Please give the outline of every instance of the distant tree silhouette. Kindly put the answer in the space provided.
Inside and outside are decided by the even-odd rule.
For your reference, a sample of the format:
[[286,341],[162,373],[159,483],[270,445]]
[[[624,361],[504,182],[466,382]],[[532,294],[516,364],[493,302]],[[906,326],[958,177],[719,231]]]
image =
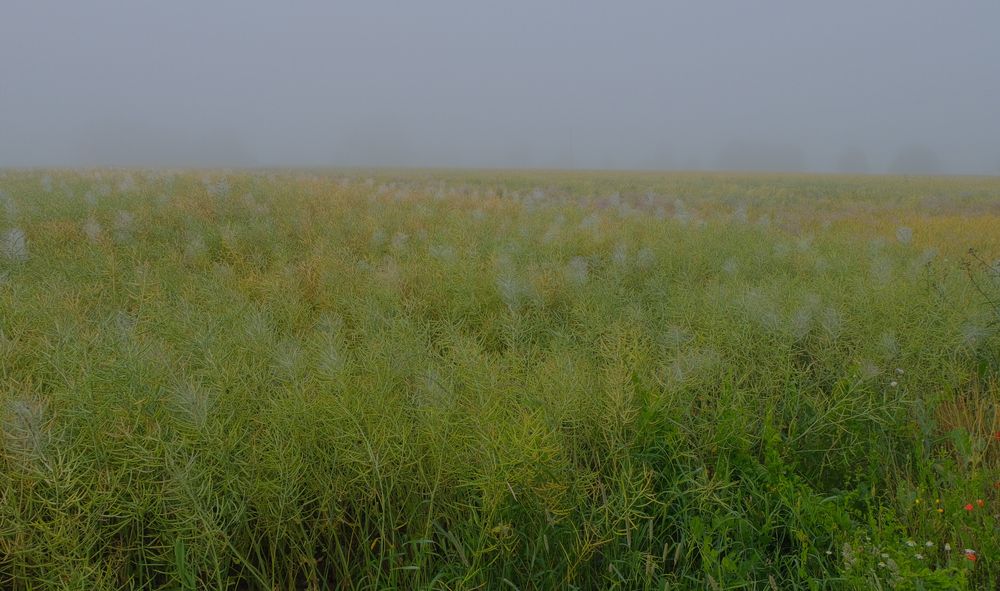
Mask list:
[[866,153],[859,146],[847,146],[841,153],[838,159],[837,166],[837,170],[842,173],[860,173],[864,174],[870,172],[870,164]]
[[943,167],[937,154],[925,145],[919,144],[910,144],[899,149],[889,168],[889,172],[896,174],[939,174],[943,171]]
[[703,170],[703,166],[702,161],[697,155],[690,155],[685,161],[684,165],[683,170],[692,171],[699,171]]
[[254,166],[258,161],[238,132],[223,128],[192,131],[139,124],[129,125],[109,125],[95,126],[78,138],[79,162],[86,166],[205,166],[209,167]]
[[739,140],[731,143],[721,151],[719,159],[719,167],[725,170],[769,171],[773,172],[796,172],[804,170],[804,157],[800,147],[792,144],[788,144],[769,142]]

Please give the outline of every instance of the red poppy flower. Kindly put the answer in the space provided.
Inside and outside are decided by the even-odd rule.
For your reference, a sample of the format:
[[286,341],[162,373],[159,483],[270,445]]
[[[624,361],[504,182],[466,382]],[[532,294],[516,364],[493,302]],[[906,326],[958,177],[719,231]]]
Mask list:
[[984,500],[982,499],[977,499],[976,503],[979,507],[983,507],[984,505]]
[[970,504],[965,505],[964,509],[967,511],[972,511],[974,508],[973,504],[969,503]]

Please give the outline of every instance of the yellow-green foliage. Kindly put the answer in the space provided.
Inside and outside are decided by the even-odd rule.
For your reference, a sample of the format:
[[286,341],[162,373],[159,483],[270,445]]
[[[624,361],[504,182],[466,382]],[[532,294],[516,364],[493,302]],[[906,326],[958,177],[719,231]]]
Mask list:
[[[992,588],[1000,576],[1000,347],[997,272],[988,262],[1000,256],[1000,179],[618,173],[391,171],[342,170],[309,172],[9,171],[0,175],[0,589],[386,588],[515,589]],[[962,269],[972,248],[987,264]]]

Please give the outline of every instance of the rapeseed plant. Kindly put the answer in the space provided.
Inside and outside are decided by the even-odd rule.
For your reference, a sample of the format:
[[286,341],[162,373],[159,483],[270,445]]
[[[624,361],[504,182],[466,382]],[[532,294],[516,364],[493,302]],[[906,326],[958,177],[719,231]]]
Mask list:
[[997,179],[558,172],[208,171],[1,172],[0,354],[0,588],[22,589],[705,588],[991,588],[1000,576],[996,504],[1000,433],[993,310],[957,266],[970,247],[996,258]]

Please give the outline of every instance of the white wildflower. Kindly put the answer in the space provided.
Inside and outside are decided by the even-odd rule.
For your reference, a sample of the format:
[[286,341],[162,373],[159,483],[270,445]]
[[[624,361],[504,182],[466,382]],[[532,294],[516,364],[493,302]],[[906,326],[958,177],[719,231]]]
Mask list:
[[842,547],[841,553],[844,560],[845,565],[848,570],[852,569],[857,563],[857,558],[854,552],[849,543],[845,542]]
[[667,327],[659,337],[658,342],[664,347],[668,349],[675,349],[691,342],[694,337],[690,332],[681,327],[672,325]]
[[685,224],[691,221],[693,215],[688,211],[684,202],[680,198],[674,200],[674,219],[680,223]]
[[11,228],[4,233],[3,244],[3,253],[6,258],[14,262],[23,262],[27,260],[28,256],[28,252],[27,239],[24,231],[19,228]]
[[805,305],[798,308],[793,315],[791,321],[791,330],[792,334],[796,340],[800,341],[806,337],[812,329],[813,321],[813,307]]
[[134,221],[134,216],[130,212],[123,210],[119,210],[116,214],[114,225],[115,231],[115,239],[119,242],[127,242],[132,238],[132,234]]
[[742,224],[746,224],[749,218],[748,213],[748,206],[744,203],[739,203],[733,212],[732,219],[736,222]]
[[879,341],[879,347],[884,357],[890,359],[897,356],[900,350],[900,346],[897,338],[894,332],[890,331],[881,334]]
[[968,348],[974,348],[980,345],[986,338],[989,334],[989,330],[985,326],[970,323],[964,325],[961,330],[961,344]]
[[924,271],[927,267],[936,257],[938,253],[937,249],[933,248],[925,248],[920,254],[912,259],[910,263],[910,273],[915,275]]
[[840,313],[835,308],[827,307],[822,312],[820,320],[821,325],[828,335],[834,339],[838,338],[842,329],[842,321]]
[[31,398],[17,398],[8,401],[4,410],[1,430],[7,449],[25,456],[36,459],[43,456],[49,440],[49,434],[47,428],[47,405],[44,400]]
[[667,369],[667,379],[677,384],[689,383],[710,379],[721,362],[721,357],[717,351],[711,348],[685,350],[677,354]]
[[130,192],[134,189],[135,185],[135,181],[131,174],[126,174],[119,182],[118,187],[118,191],[122,193]]
[[324,349],[319,353],[316,365],[321,375],[331,379],[337,377],[346,368],[346,362],[343,355],[340,352],[337,347],[332,344]]
[[881,368],[873,362],[864,358],[860,363],[860,374],[863,379],[871,379],[877,376],[881,373]]
[[210,196],[218,198],[225,197],[229,192],[230,188],[228,180],[224,177],[213,182],[211,178],[203,178],[203,185]]
[[454,405],[455,399],[453,390],[437,370],[429,367],[424,373],[421,382],[414,390],[412,394],[412,402],[419,410],[446,410]]
[[507,305],[510,310],[515,311],[519,310],[526,302],[528,294],[528,288],[516,277],[511,274],[504,274],[497,278],[496,283],[497,290],[503,302]]
[[131,337],[137,325],[137,320],[134,316],[123,310],[119,310],[115,315],[113,321],[116,330],[121,338],[126,338]]
[[784,321],[779,313],[776,305],[772,298],[756,289],[751,289],[743,298],[742,302],[745,315],[752,320],[762,328],[772,331],[780,330]]
[[615,247],[612,255],[612,259],[617,266],[624,266],[627,261],[628,253],[628,246],[623,242],[618,242]]
[[596,229],[599,223],[600,223],[600,219],[597,213],[591,213],[580,222],[579,227],[582,230],[591,230]]
[[391,242],[391,246],[393,250],[400,251],[405,250],[410,238],[408,234],[402,232],[398,232],[394,234]]
[[180,416],[200,429],[205,426],[212,401],[207,391],[198,384],[183,382],[173,388],[172,395],[173,403]]
[[446,244],[433,244],[428,247],[428,252],[431,257],[441,262],[451,262],[455,261],[457,257],[455,249],[451,246]]
[[184,252],[184,257],[190,260],[196,259],[203,255],[208,250],[204,240],[200,234],[192,234],[188,239],[185,245]]
[[7,221],[11,222],[16,219],[18,212],[18,208],[16,202],[5,192],[0,190],[0,202],[2,202]]
[[254,195],[250,193],[247,193],[242,197],[242,201],[245,208],[254,214],[262,216],[268,214],[268,208],[266,204],[260,203],[255,199]]
[[266,343],[270,341],[272,336],[269,320],[264,312],[258,309],[254,309],[245,315],[244,333],[250,343]]
[[567,265],[566,274],[570,281],[578,286],[586,283],[589,275],[588,266],[586,259],[580,256],[576,256],[571,259]]
[[816,256],[813,260],[813,266],[817,274],[821,275],[826,273],[830,268],[830,264],[827,259],[821,256]]
[[3,330],[0,330],[0,359],[4,358],[13,353],[15,349],[16,343],[13,339],[7,337]]
[[649,247],[642,247],[636,254],[636,263],[639,268],[644,269],[649,268],[655,261],[656,257],[654,252]]
[[283,339],[276,345],[275,364],[285,376],[291,378],[298,377],[303,369],[304,353],[300,344],[295,339]]
[[870,268],[870,274],[873,281],[877,286],[883,286],[887,285],[891,282],[893,274],[893,269],[891,261],[886,256],[877,256],[871,261]]
[[100,224],[92,215],[86,219],[83,225],[83,230],[89,241],[94,242],[98,242],[100,238],[102,229]]
[[566,216],[559,214],[547,228],[543,235],[542,240],[544,243],[549,244],[557,242],[561,239],[563,228],[566,222]]

